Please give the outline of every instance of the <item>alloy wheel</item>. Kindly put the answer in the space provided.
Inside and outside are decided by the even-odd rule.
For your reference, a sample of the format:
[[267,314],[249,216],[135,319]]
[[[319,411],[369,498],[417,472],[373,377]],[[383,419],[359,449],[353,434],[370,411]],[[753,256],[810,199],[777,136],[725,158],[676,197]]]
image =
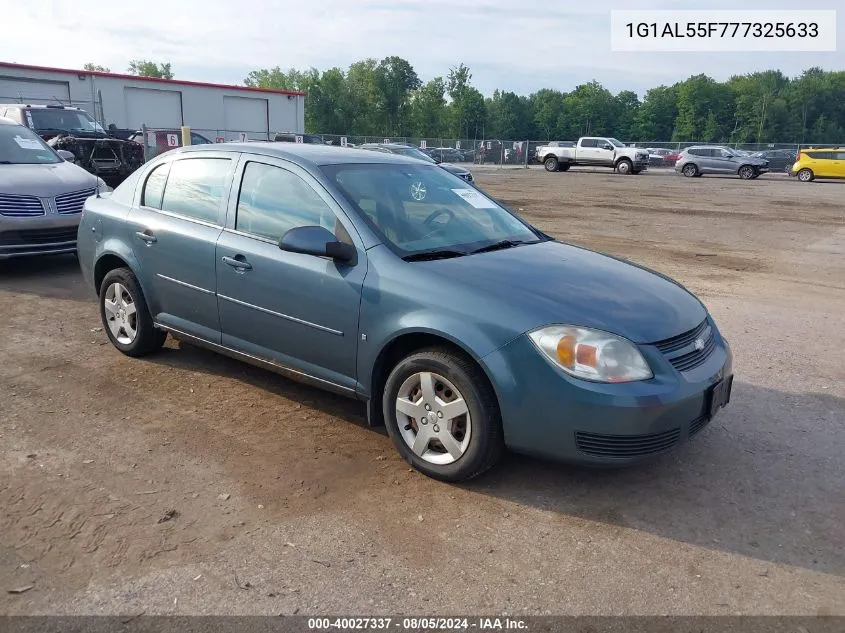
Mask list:
[[421,459],[432,464],[444,465],[453,463],[463,456],[469,446],[472,428],[469,410],[464,397],[450,381],[435,372],[417,372],[408,377],[401,385],[395,402],[398,427],[402,438],[409,448]]
[[116,282],[108,286],[103,302],[108,326],[115,340],[127,346],[133,342],[137,334],[137,310],[134,299],[123,284]]

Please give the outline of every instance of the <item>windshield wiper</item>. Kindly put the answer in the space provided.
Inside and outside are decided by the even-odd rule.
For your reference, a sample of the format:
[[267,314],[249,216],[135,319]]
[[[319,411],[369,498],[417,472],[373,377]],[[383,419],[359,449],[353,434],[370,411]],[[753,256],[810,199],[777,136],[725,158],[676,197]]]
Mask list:
[[536,243],[536,241],[514,240],[509,240],[505,239],[477,249],[470,252],[470,254],[474,254],[506,249],[525,244],[532,243]]
[[461,251],[445,249],[441,249],[439,250],[435,250],[425,251],[408,255],[401,258],[405,261],[427,261],[465,256],[467,253]]

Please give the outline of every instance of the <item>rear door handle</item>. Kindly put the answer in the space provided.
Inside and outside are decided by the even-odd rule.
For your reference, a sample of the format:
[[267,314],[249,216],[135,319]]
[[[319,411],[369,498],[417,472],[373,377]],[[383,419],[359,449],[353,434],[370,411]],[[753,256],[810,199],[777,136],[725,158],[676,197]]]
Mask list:
[[246,261],[246,259],[241,255],[236,255],[235,257],[231,257],[225,256],[222,257],[222,262],[228,265],[238,269],[245,270],[252,270],[252,265]]
[[157,239],[154,234],[148,230],[140,231],[136,232],[136,236],[143,241],[148,244],[156,243]]

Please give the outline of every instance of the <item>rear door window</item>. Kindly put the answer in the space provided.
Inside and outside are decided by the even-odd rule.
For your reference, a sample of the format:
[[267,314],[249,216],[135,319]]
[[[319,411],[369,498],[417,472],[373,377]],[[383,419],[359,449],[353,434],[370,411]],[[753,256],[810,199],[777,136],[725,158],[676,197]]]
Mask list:
[[220,225],[220,218],[224,200],[228,193],[227,186],[233,162],[226,158],[186,158],[173,161],[162,198],[161,209],[173,213],[189,218]]
[[583,139],[581,143],[581,147],[588,148],[594,148],[598,146],[598,142],[597,139]]

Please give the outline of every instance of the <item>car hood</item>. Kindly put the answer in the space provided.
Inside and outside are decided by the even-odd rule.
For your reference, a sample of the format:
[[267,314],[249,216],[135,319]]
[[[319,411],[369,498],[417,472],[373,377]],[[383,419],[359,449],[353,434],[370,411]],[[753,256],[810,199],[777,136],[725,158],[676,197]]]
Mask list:
[[520,328],[524,331],[552,323],[580,325],[614,333],[637,343],[656,342],[692,329],[704,320],[707,314],[702,303],[681,285],[660,274],[640,266],[589,250],[554,241],[426,263],[430,270],[466,285],[467,297],[479,291],[502,299],[522,314]]
[[449,163],[440,163],[439,166],[444,169],[445,169],[451,173],[456,174],[465,174],[469,171],[460,166]]
[[20,195],[29,195],[39,197],[53,197],[57,195],[93,188],[97,185],[97,178],[83,169],[71,163],[64,161],[56,164],[14,165],[0,165],[0,193],[4,193]]

